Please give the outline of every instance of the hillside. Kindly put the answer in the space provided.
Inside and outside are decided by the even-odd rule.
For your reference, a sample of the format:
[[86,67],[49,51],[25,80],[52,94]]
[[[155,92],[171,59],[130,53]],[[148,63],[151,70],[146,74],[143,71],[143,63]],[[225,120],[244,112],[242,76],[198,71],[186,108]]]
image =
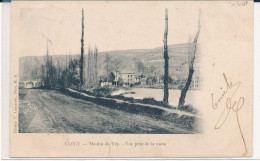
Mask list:
[[[164,64],[163,51],[163,47],[158,48],[150,49],[144,49],[122,50],[114,51],[100,52],[98,56],[98,76],[106,74],[106,70],[104,61],[107,53],[111,56],[112,61],[109,66],[110,66],[110,71],[114,71],[113,64],[113,60],[118,59],[120,60],[120,70],[128,70],[135,71],[137,75],[141,73],[140,72],[137,67],[138,62],[143,64],[145,72],[153,71],[160,75],[163,75]],[[187,78],[188,67],[188,64],[187,64],[189,56],[188,54],[189,44],[177,44],[168,46],[169,62],[169,74],[172,78],[177,79]],[[20,81],[36,79],[38,78],[41,72],[41,66],[45,64],[45,56],[31,56],[29,57],[20,57],[19,62],[19,71]],[[73,55],[69,56],[63,55],[56,55],[52,56],[53,62],[56,67],[60,66],[63,70],[68,63],[69,59],[79,58],[79,54],[77,55]],[[197,55],[197,59],[195,62],[195,66],[199,65],[198,64],[200,52],[199,53],[199,49]],[[87,54],[84,59],[87,60]],[[195,70],[199,70],[198,66]]]

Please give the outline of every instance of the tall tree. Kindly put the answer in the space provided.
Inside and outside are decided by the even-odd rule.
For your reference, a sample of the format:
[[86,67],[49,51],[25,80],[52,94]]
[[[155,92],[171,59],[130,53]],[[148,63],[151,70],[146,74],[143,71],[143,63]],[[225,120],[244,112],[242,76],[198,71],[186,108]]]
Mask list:
[[112,61],[114,68],[115,71],[119,71],[121,64],[121,63],[120,59],[117,58],[113,60]]
[[66,62],[65,67],[67,70],[68,64],[67,55],[67,51],[66,54]]
[[91,60],[92,55],[91,57],[92,53],[92,50],[89,45],[88,52],[88,59],[87,74],[87,86],[90,87],[92,83],[92,72],[91,67],[92,63],[91,65],[92,58]]
[[120,59],[117,58],[112,61],[112,62],[114,66],[115,72],[116,76],[115,74],[116,82],[115,80],[116,84],[116,88],[119,80],[119,71],[121,64],[121,63]]
[[149,68],[149,74],[150,76],[154,76],[155,75],[155,71],[156,69],[152,64]]
[[108,54],[107,53],[104,61],[106,64],[106,73],[108,77],[109,71],[109,64],[111,61],[111,56]]
[[167,104],[168,104],[169,91],[168,90],[168,58],[169,60],[168,53],[167,41],[168,33],[168,10],[166,7],[165,12],[165,25],[164,40],[164,58],[165,62],[164,69],[164,95],[163,102]]
[[94,76],[95,78],[94,73],[94,52],[92,49],[90,56],[90,61],[91,59],[90,64],[90,71],[91,83],[91,87],[94,83]]
[[138,72],[143,73],[144,73],[145,69],[145,67],[144,63],[140,60],[136,60],[135,63],[136,67]]
[[62,88],[67,88],[72,86],[76,86],[80,85],[80,81],[79,74],[77,70],[78,67],[79,69],[80,64],[78,59],[71,59],[68,66],[61,74],[60,84]]
[[62,68],[61,70],[60,60],[58,61],[57,70],[57,77],[58,87],[60,87],[61,83],[61,76]]
[[181,97],[180,95],[178,107],[180,107],[184,105],[185,101],[186,94],[190,86],[192,79],[192,78],[194,71],[194,62],[196,54],[197,48],[197,43],[200,32],[201,25],[200,24],[200,13],[199,11],[198,25],[198,29],[196,35],[194,39],[191,53],[189,62],[189,72],[187,81],[184,87],[181,92]]
[[50,88],[51,84],[50,86],[50,67],[51,63],[50,65],[49,53],[48,44],[48,40],[47,42],[47,46],[46,57],[45,61],[46,65],[45,64],[46,70],[46,76],[44,82],[46,88]]
[[96,47],[95,47],[94,51],[92,50],[90,46],[89,45],[88,53],[87,66],[88,64],[87,69],[87,79],[86,83],[88,87],[92,87],[95,84],[97,84],[97,73],[98,75],[97,67],[97,63],[98,51]]
[[97,83],[98,77],[97,79],[98,74],[97,63],[98,54],[98,50],[96,46],[95,47],[94,56],[94,60],[95,66],[94,64],[95,72],[95,83]]
[[46,70],[45,72],[46,69],[44,65],[41,65],[41,82],[42,80],[44,86],[45,82],[46,76]]
[[82,27],[81,42],[81,50],[80,65],[80,86],[83,86],[84,82],[83,78],[85,77],[83,75],[84,71],[83,73],[84,65],[84,11],[82,8]]

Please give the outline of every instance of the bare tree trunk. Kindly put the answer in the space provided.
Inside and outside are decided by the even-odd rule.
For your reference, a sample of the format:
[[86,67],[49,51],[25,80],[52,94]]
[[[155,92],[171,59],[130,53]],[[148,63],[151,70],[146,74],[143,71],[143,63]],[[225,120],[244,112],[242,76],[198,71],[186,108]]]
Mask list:
[[189,73],[187,81],[184,87],[181,92],[181,97],[180,95],[179,102],[178,107],[179,107],[183,106],[185,102],[186,94],[189,88],[192,81],[192,77],[194,72],[194,66],[193,68],[195,57],[195,56],[197,48],[197,42],[199,35],[201,26],[200,25],[200,14],[199,12],[198,25],[198,30],[195,37],[193,42],[193,46],[191,56],[191,60],[189,62]]
[[81,43],[81,50],[80,65],[80,86],[82,87],[84,83],[83,78],[84,78],[83,74],[84,64],[83,65],[84,61],[84,11],[82,8],[82,28]]
[[87,73],[87,85],[89,88],[90,84],[90,60],[91,50],[89,45],[88,54],[88,60]]
[[168,104],[169,91],[168,90],[168,58],[169,60],[168,53],[167,41],[168,31],[168,10],[166,7],[165,12],[165,25],[164,40],[164,54],[165,64],[164,69],[165,67],[164,76],[164,95],[163,102],[167,104]]

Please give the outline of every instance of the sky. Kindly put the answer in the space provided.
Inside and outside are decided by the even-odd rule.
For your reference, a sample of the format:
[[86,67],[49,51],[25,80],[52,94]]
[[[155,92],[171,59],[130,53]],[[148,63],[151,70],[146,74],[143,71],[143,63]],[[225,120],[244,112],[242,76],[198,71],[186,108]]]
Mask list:
[[62,3],[56,2],[56,3],[32,4],[28,7],[23,7],[19,9],[19,41],[21,44],[19,50],[19,55],[23,56],[46,55],[47,41],[51,54],[57,55],[69,53],[76,54],[80,54],[81,24],[81,12],[84,8],[85,36],[84,34],[85,46],[85,51],[87,51],[89,46],[93,48],[96,45],[100,52],[105,51],[133,49],[143,49],[154,48],[163,46],[163,37],[165,26],[165,8],[168,8],[169,19],[168,28],[168,44],[185,43],[196,34],[199,8],[187,5],[176,5],[176,2],[146,2],[138,1],[122,2],[118,1],[103,2],[80,2],[76,3],[70,2]]

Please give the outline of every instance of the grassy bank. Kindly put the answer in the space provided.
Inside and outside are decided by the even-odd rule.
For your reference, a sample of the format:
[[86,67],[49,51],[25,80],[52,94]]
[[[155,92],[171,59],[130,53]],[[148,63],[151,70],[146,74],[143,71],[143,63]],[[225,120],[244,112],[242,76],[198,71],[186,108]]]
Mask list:
[[[99,93],[95,93],[88,91],[83,90],[79,91],[67,89],[61,89],[60,91],[65,94],[70,96],[92,102],[96,104],[104,106],[110,108],[127,112],[135,114],[148,116],[153,118],[154,119],[161,119],[159,120],[169,121],[182,128],[184,128],[190,130],[196,130],[196,127],[194,127],[198,119],[195,114],[194,110],[195,109],[190,106],[186,106],[182,109],[183,111],[187,111],[192,115],[183,114],[179,114],[177,113],[182,110],[175,108],[169,105],[166,105],[159,101],[154,100],[153,98],[137,99],[129,98],[122,96],[109,96],[111,95],[104,96],[104,94]],[[170,112],[166,109],[172,109],[176,110],[176,114],[175,112]]]
[[123,87],[117,88],[104,87],[100,87],[98,88],[92,89],[92,91],[83,90],[73,89],[80,92],[85,93],[92,96],[99,97],[104,97],[108,98],[117,99],[124,101],[127,101],[131,103],[140,103],[144,104],[161,106],[166,108],[178,110],[188,112],[194,114],[198,114],[198,110],[196,109],[191,105],[186,105],[178,108],[165,103],[162,101],[158,101],[151,97],[142,99],[135,99],[131,97],[126,97],[121,94],[122,95],[111,95],[112,92],[122,89],[127,90],[131,88],[121,88]]

